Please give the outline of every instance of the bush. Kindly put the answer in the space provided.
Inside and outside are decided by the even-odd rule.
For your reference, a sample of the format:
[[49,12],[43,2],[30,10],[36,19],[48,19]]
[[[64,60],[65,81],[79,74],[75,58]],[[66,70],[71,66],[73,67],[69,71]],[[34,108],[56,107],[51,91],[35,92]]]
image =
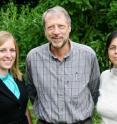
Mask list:
[[116,29],[117,19],[116,21],[117,9],[117,5],[116,7],[117,2],[113,0],[104,0],[100,1],[86,0],[78,0],[80,1],[72,0],[65,0],[61,2],[61,1],[57,0],[53,1],[51,0],[45,1],[47,0],[40,0],[38,5],[35,7],[31,9],[29,4],[27,4],[20,6],[20,8],[12,2],[6,4],[1,8],[0,13],[0,29],[9,31],[14,34],[16,38],[19,45],[20,51],[20,66],[23,71],[25,70],[25,61],[26,55],[30,49],[31,49],[46,42],[47,42],[44,36],[41,17],[44,11],[48,8],[52,7],[56,5],[60,5],[66,8],[68,11],[72,19],[72,26],[71,39],[76,42],[78,42],[89,45],[90,46],[96,51],[100,66],[101,71],[107,68],[108,67],[108,63],[104,53],[104,49],[106,38],[107,35],[112,31]]

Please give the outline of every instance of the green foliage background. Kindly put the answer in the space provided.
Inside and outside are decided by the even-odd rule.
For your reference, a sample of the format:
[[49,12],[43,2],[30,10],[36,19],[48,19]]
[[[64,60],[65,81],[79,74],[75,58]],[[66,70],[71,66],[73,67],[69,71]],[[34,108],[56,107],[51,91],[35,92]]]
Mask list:
[[[100,69],[102,71],[108,68],[108,59],[106,58],[105,49],[105,45],[108,34],[117,28],[117,1],[115,0],[38,0],[35,5],[35,6],[31,7],[31,3],[18,5],[14,2],[16,2],[15,0],[13,1],[7,2],[1,6],[0,11],[0,30],[6,30],[12,32],[15,37],[19,45],[20,51],[20,67],[24,73],[25,71],[25,62],[26,56],[30,49],[47,42],[46,38],[44,36],[43,28],[42,23],[42,19],[41,19],[43,12],[47,9],[56,5],[59,5],[64,7],[69,13],[71,17],[72,21],[72,26],[71,39],[76,42],[89,45],[90,46],[96,51],[97,57],[99,61]],[[94,115],[94,122],[95,124],[99,124],[99,120],[96,112]]]
[[16,38],[19,45],[20,51],[20,66],[23,71],[25,70],[25,60],[26,56],[30,49],[31,49],[48,41],[46,39],[44,36],[43,28],[42,23],[42,19],[41,19],[43,12],[47,9],[56,5],[60,5],[64,7],[69,13],[72,19],[72,27],[71,38],[73,41],[89,45],[90,46],[96,51],[100,66],[101,71],[107,68],[108,67],[108,63],[105,57],[106,57],[104,51],[106,39],[107,36],[111,31],[116,30],[117,21],[116,16],[117,18],[117,1],[115,0],[62,0],[38,0],[36,7],[30,8],[30,4],[23,4],[19,6],[15,3],[14,1],[4,4],[0,9],[0,30],[6,30],[11,32]]

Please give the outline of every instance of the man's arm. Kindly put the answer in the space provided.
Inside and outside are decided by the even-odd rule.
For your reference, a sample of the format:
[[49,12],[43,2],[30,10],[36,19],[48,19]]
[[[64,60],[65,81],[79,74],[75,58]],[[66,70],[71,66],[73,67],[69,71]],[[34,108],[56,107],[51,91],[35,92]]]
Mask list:
[[88,85],[91,92],[91,93],[93,99],[95,105],[96,104],[98,99],[99,93],[100,78],[100,74],[99,65],[97,59],[97,58],[98,57],[94,56],[92,62],[92,66],[91,71],[90,80]]
[[33,82],[31,72],[31,67],[29,62],[27,60],[26,62],[26,85],[29,97],[32,103],[33,103],[37,95],[36,89]]

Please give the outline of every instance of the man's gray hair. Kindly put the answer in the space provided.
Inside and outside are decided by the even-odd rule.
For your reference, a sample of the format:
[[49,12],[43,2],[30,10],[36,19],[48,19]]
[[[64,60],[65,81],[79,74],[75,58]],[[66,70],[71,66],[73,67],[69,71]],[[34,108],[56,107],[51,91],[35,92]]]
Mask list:
[[54,6],[56,7],[51,8],[44,12],[43,16],[42,17],[43,24],[45,27],[45,19],[47,14],[49,13],[56,12],[54,13],[58,12],[61,12],[65,15],[66,19],[68,22],[69,26],[71,26],[71,19],[68,13],[63,7],[59,6]]

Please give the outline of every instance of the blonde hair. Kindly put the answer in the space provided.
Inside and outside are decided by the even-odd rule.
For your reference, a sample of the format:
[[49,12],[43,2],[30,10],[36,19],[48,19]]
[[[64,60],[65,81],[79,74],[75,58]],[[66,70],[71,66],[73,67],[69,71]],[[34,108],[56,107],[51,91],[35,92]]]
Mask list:
[[16,51],[16,58],[14,63],[12,67],[9,71],[14,77],[15,78],[20,79],[18,80],[22,80],[22,74],[19,68],[19,62],[18,64],[19,58],[19,50],[15,39],[11,33],[6,31],[0,31],[0,46],[5,43],[8,39],[12,39],[14,43]]

